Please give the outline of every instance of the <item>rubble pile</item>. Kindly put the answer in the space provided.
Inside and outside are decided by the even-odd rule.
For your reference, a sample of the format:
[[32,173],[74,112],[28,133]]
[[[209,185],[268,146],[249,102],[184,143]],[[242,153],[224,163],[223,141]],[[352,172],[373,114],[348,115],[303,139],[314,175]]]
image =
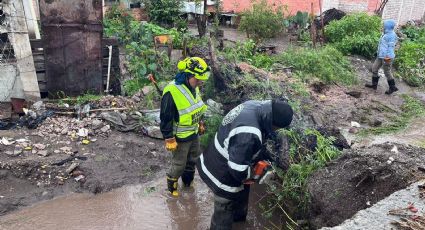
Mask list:
[[138,92],[134,97],[130,98],[122,96],[117,96],[109,95],[103,96],[100,100],[92,102],[91,102],[95,108],[135,108],[137,103],[140,102],[140,101],[143,96],[142,92]]
[[64,116],[50,117],[45,120],[37,130],[37,135],[41,137],[48,137],[51,139],[56,139],[59,135],[72,137],[70,139],[77,139],[78,137],[85,138],[96,136],[107,136],[110,131],[110,125],[104,122],[100,119],[96,118],[97,114],[92,114],[92,115],[79,120],[76,118],[68,117]]

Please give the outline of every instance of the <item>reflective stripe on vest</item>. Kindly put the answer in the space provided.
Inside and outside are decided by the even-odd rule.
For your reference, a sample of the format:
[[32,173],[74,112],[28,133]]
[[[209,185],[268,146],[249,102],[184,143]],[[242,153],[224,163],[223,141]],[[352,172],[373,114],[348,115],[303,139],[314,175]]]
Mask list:
[[176,105],[179,115],[179,122],[174,124],[175,135],[180,138],[185,138],[189,136],[198,132],[199,122],[201,115],[205,112],[207,107],[202,100],[200,94],[198,86],[196,89],[196,97],[195,99],[190,91],[186,86],[182,85],[175,85],[174,81],[167,85],[164,90],[164,94],[170,92]]

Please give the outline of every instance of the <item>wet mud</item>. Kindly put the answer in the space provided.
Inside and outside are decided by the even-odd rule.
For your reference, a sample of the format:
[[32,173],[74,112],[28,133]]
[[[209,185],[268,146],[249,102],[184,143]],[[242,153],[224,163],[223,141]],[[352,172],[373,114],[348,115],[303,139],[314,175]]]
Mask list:
[[[59,227],[65,229],[94,229],[167,229],[180,230],[195,229],[199,230],[208,229],[213,209],[213,194],[200,179],[196,176],[194,188],[186,189],[181,189],[180,197],[176,198],[169,196],[166,190],[164,178],[159,177],[152,181],[141,185],[127,186],[104,193],[96,195],[88,193],[77,193],[42,202],[4,216],[0,218],[0,229],[12,229],[16,230],[35,229],[55,230]],[[270,228],[274,225],[279,225],[279,216],[269,219],[262,216],[258,202],[264,193],[264,187],[254,186],[250,195],[250,206],[247,221],[243,223],[235,223],[234,230],[249,230]]]

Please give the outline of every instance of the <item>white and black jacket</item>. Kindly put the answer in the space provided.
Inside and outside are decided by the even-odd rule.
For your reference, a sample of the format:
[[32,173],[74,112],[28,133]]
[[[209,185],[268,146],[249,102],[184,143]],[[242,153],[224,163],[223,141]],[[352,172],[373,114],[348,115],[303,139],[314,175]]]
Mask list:
[[255,162],[253,162],[254,155],[261,150],[264,140],[272,131],[272,108],[271,101],[247,101],[232,109],[224,118],[213,140],[208,147],[200,157],[197,164],[198,169],[200,176],[203,180],[213,191],[217,195],[229,199],[235,199],[244,188],[243,181],[251,177],[251,168]]

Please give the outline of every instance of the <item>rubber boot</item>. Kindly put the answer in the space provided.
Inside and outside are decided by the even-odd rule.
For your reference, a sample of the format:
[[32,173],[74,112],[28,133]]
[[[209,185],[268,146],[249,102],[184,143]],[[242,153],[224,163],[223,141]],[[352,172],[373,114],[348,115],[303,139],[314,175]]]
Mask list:
[[167,183],[168,189],[172,196],[178,197],[179,195],[178,190],[177,192],[178,183],[178,179],[176,178],[171,178],[167,176]]
[[182,175],[181,177],[184,185],[186,187],[192,187],[193,182],[194,178],[195,171],[193,171],[185,170]]
[[392,80],[388,80],[389,90],[388,90],[384,93],[389,95],[393,93],[394,92],[398,91],[398,89],[395,85],[395,81],[393,78]]
[[375,90],[377,89],[378,84],[379,80],[379,76],[377,77],[378,76],[373,76],[372,79],[372,83],[369,83],[365,84],[365,87],[371,88]]

